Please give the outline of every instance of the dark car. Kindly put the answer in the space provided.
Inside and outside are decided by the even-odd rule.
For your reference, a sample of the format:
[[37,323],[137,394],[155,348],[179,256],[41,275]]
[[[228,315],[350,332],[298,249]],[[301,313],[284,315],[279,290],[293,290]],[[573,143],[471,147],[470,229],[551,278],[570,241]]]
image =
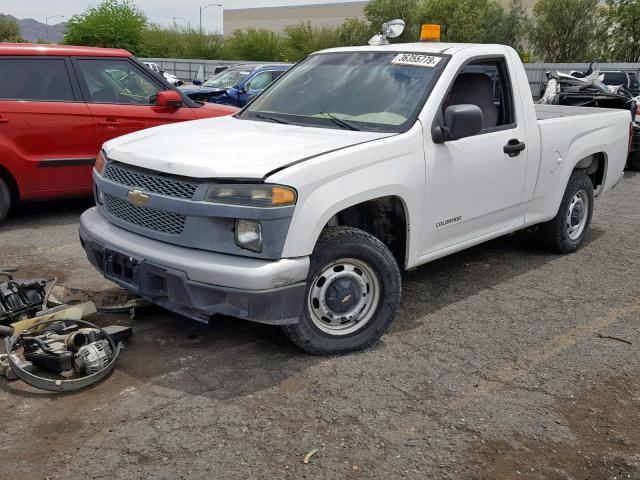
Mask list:
[[607,85],[612,86],[623,86],[633,94],[636,96],[640,94],[640,85],[637,76],[634,72],[616,71],[601,71],[602,82]]
[[293,65],[243,65],[231,67],[224,71],[212,77],[198,86],[194,80],[194,85],[184,86],[179,88],[193,100],[242,107],[284,73]]

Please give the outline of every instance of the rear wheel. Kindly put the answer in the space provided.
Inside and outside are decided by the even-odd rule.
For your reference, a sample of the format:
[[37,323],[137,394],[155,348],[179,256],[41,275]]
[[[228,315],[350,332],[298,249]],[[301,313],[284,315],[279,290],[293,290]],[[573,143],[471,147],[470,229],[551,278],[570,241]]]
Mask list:
[[11,194],[8,186],[5,180],[0,177],[0,222],[2,222],[6,217],[9,211],[11,204]]
[[324,231],[313,251],[303,314],[297,324],[282,326],[283,330],[293,343],[309,353],[319,355],[339,354],[366,348],[376,342],[385,332],[394,318],[399,307],[401,292],[401,281],[399,268],[395,259],[387,247],[379,240],[363,231],[348,227],[332,227]]
[[559,253],[569,253],[577,250],[583,244],[591,222],[594,205],[593,185],[589,177],[582,171],[577,170],[571,175],[558,213],[554,219],[541,225],[541,237],[543,244],[547,249]]

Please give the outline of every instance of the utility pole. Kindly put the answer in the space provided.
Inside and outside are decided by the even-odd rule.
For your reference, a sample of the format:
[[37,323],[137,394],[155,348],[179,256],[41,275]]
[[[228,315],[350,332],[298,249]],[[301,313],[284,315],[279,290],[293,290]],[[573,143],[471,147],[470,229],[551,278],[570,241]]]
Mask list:
[[46,38],[47,44],[49,41],[49,20],[52,19],[60,17],[60,18],[64,18],[64,16],[62,15],[56,15],[47,17],[46,18],[45,22],[46,26]]
[[200,7],[199,12],[199,28],[201,36],[203,34],[202,15],[203,10],[204,10],[210,7],[215,6],[222,8],[224,13],[224,9],[223,5],[219,4],[211,4],[204,6]]

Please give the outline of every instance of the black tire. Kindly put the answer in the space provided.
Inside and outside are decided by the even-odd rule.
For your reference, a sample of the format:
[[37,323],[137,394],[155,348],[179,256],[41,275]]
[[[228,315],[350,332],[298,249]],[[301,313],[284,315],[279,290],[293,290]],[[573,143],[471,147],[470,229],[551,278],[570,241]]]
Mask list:
[[2,222],[6,217],[9,211],[11,204],[11,194],[8,186],[5,180],[0,177],[0,222]]
[[[399,308],[401,296],[401,279],[400,270],[394,256],[380,240],[361,230],[349,227],[329,227],[321,235],[312,253],[303,313],[297,324],[282,326],[283,331],[292,342],[306,352],[316,355],[335,355],[365,349],[378,341],[391,324]],[[327,272],[332,275],[339,275],[347,269],[339,270],[340,261],[358,263],[364,267],[359,271],[357,267],[350,273],[356,272],[363,279],[368,279],[367,268],[372,281],[366,282],[366,288],[358,290],[341,290],[346,293],[340,298],[334,297],[335,305],[339,307],[352,299],[369,304],[359,310],[360,302],[355,306],[357,313],[351,322],[353,333],[327,333],[317,325],[320,321],[318,311],[311,312],[315,305],[319,305],[313,295],[321,282],[327,282],[326,277],[320,276]],[[365,311],[368,320],[360,326],[357,317],[361,317]],[[329,284],[345,281],[336,276]],[[354,291],[361,294],[366,299],[360,300],[360,295],[350,295]],[[330,295],[323,298],[325,309],[328,301]],[[336,323],[341,320],[337,317],[331,317]],[[357,286],[359,278],[352,284]],[[378,293],[374,292],[377,284]]]
[[630,170],[636,171],[640,171],[640,150],[639,150],[630,154],[627,163],[627,168]]
[[[570,178],[558,212],[555,218],[541,225],[540,232],[542,244],[547,249],[554,252],[564,254],[573,252],[581,247],[588,232],[592,219],[594,204],[593,184],[584,171],[577,170],[572,173]],[[588,205],[582,209],[583,216],[586,213],[586,223],[580,234],[578,231],[571,233],[568,219],[574,200],[578,195],[583,196],[588,200]]]

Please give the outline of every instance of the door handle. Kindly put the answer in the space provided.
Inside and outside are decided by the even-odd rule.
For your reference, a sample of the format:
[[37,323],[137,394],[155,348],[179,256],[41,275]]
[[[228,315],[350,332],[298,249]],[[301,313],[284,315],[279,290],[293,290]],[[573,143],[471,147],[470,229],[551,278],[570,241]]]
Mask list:
[[0,117],[0,124],[8,123],[9,121],[9,119],[7,118]]
[[121,122],[115,119],[105,119],[107,120],[102,120],[98,122],[98,125],[101,126],[113,127],[118,126],[122,124]]
[[504,146],[504,153],[509,155],[509,157],[517,157],[520,153],[526,149],[526,143],[522,142],[517,139],[509,140],[508,144]]

